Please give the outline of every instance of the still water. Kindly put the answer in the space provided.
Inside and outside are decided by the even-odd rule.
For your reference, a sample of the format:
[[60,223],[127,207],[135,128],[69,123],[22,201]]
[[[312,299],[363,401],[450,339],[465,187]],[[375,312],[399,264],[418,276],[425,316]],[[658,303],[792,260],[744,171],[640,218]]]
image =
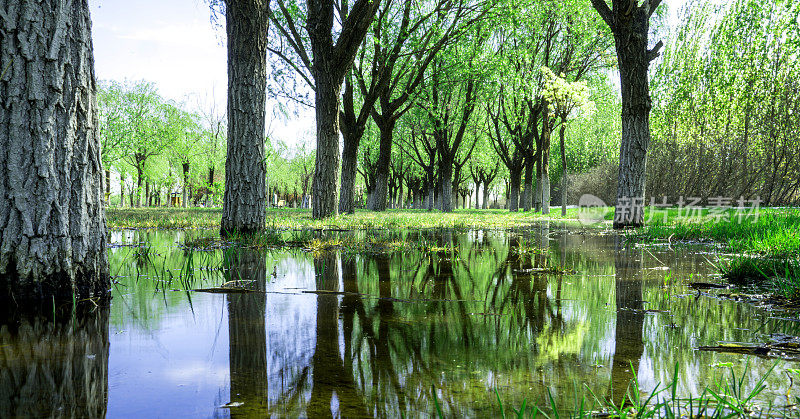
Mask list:
[[[187,240],[215,234],[211,231],[126,231],[113,233],[109,254],[115,285],[111,306],[63,316],[51,312],[37,315],[8,314],[0,327],[0,417],[53,415],[127,417],[180,417],[275,416],[412,417],[434,413],[437,402],[446,416],[498,416],[498,393],[508,409],[523,402],[548,407],[550,394],[561,410],[570,411],[584,395],[619,401],[634,377],[646,391],[678,374],[678,391],[682,396],[696,395],[729,372],[721,366],[728,363],[740,374],[748,363],[746,382],[755,382],[776,362],[772,360],[696,350],[700,346],[731,342],[765,342],[772,333],[799,334],[800,324],[789,315],[718,297],[719,292],[691,290],[687,283],[719,281],[711,261],[718,257],[704,248],[659,248],[635,246],[610,233],[570,230],[554,223],[515,232],[404,232],[393,239],[436,242],[434,251],[368,255],[300,250],[186,249]],[[767,380],[768,389],[759,396],[762,402],[786,405],[794,361],[781,361]],[[226,294],[190,291],[218,286],[235,279],[255,292]]]

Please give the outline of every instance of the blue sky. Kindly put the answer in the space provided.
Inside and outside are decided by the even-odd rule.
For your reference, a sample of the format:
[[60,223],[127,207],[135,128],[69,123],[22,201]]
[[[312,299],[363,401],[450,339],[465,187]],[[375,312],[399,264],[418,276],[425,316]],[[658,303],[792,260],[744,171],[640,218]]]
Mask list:
[[[211,20],[211,12],[207,2],[202,0],[89,0],[93,25],[92,29],[96,71],[98,80],[145,80],[155,82],[163,97],[185,103],[187,108],[209,107],[213,104],[224,111],[226,105],[227,71],[224,27],[215,27]],[[292,145],[312,139],[313,114],[307,111],[288,122],[272,117],[269,108],[267,124],[272,137],[283,140]]]
[[[209,107],[213,104],[219,109],[224,110],[226,105],[227,71],[224,28],[212,25],[210,8],[205,0],[89,0],[92,15],[94,48],[97,78],[101,80],[145,80],[155,82],[164,97],[185,103],[186,108]],[[268,104],[267,125],[273,139],[281,139],[292,146],[302,142],[313,144],[313,113],[308,110],[301,110],[299,117],[292,116],[292,121],[283,121],[271,115],[271,105]],[[663,3],[671,5],[670,20],[674,24],[678,7],[687,0],[667,0]]]

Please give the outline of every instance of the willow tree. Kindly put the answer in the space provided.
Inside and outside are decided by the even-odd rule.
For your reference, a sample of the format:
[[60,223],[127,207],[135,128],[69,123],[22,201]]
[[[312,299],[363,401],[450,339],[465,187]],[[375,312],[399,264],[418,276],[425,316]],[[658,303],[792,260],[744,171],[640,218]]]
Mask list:
[[267,37],[269,0],[224,0],[225,7],[228,59],[228,138],[225,171],[226,177],[221,226],[221,233],[225,235],[234,232],[247,234],[261,231],[265,227],[266,179],[264,160]]
[[593,6],[611,30],[614,36],[620,74],[622,97],[622,136],[620,148],[617,199],[613,225],[615,229],[641,226],[644,222],[644,202],[646,173],[647,151],[650,141],[650,112],[652,106],[649,89],[648,71],[650,62],[658,56],[663,43],[659,41],[653,48],[648,48],[648,37],[651,17],[660,4],[662,0],[645,0],[640,4],[638,0],[612,0],[611,8],[605,0],[591,0]]
[[0,293],[18,300],[22,298],[82,298],[107,295],[110,287],[105,244],[106,230],[101,182],[102,176],[90,14],[87,0],[46,0],[38,2],[4,2],[0,30],[0,148],[0,284]]

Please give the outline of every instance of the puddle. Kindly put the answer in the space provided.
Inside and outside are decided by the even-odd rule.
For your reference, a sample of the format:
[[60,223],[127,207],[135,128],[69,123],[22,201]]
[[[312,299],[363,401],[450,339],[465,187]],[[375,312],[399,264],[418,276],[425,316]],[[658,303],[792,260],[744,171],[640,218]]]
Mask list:
[[[721,284],[705,247],[645,248],[627,244],[614,235],[562,230],[556,223],[514,232],[404,232],[395,240],[423,240],[436,243],[432,251],[354,256],[345,251],[316,253],[300,249],[263,251],[239,249],[192,250],[179,246],[189,238],[214,232],[132,231],[114,233],[109,254],[115,285],[111,307],[68,317],[10,315],[0,327],[0,417],[57,415],[127,417],[136,416],[226,416],[239,415],[389,417],[431,415],[437,401],[446,416],[497,416],[496,388],[507,407],[523,404],[549,406],[549,393],[565,411],[575,406],[575,396],[589,393],[619,401],[635,373],[644,391],[671,380],[677,366],[679,396],[697,395],[733,367],[739,375],[749,363],[747,382],[755,383],[777,361],[732,351],[699,351],[698,347],[719,347],[734,342],[785,344],[794,348],[800,325],[796,316],[717,296],[727,291],[708,284]],[[759,396],[760,402],[786,406],[795,362],[781,360]],[[193,289],[215,289],[225,284],[246,284],[246,292],[198,292]]]

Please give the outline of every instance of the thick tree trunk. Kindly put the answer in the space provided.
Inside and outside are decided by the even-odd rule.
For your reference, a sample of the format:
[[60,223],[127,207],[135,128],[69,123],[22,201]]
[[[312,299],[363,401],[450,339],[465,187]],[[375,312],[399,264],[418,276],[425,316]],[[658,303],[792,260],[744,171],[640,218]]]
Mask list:
[[614,35],[620,75],[622,99],[622,111],[621,115],[622,131],[617,196],[613,228],[637,227],[643,225],[644,215],[645,181],[647,153],[650,140],[649,118],[651,107],[648,74],[649,63],[658,56],[658,52],[663,44],[659,41],[653,49],[648,49],[649,20],[661,1],[646,1],[639,5],[637,1],[622,8],[622,2],[614,2],[612,10],[603,0],[592,0],[593,6],[611,29]]
[[262,231],[265,224],[266,179],[264,161],[265,106],[266,96],[266,55],[269,0],[228,0],[226,4],[226,26],[228,45],[228,139],[221,234],[225,236],[232,233],[250,234]]
[[4,2],[0,9],[4,11],[0,23],[0,65],[4,74],[0,83],[0,178],[0,297],[11,297],[18,302],[28,298],[65,299],[106,296],[110,287],[106,254],[106,229],[102,190],[102,173],[95,93],[94,66],[88,1],[49,0],[36,2]]
[[488,209],[489,205],[490,184],[484,181],[482,209]]
[[388,118],[382,123],[377,124],[380,131],[380,136],[379,153],[375,176],[376,182],[373,200],[373,207],[369,209],[375,211],[385,211],[387,206],[387,201],[389,173],[393,132],[395,125],[395,120]]
[[338,203],[337,199],[339,171],[339,91],[341,87],[342,81],[333,79],[329,71],[322,68],[315,68],[316,92],[315,107],[317,131],[317,148],[316,161],[312,191],[313,198],[312,211],[314,220],[337,215],[338,211]]
[[651,107],[648,78],[647,39],[637,41],[637,37],[628,36],[629,40],[625,41],[617,37],[617,45],[622,91],[622,134],[616,207],[613,228],[636,227],[643,225],[647,153],[650,140],[649,116]]
[[444,212],[452,212],[453,210],[453,165],[451,161],[449,162],[441,160],[440,161],[439,169],[441,178],[439,193],[439,198],[441,201],[440,209]]

